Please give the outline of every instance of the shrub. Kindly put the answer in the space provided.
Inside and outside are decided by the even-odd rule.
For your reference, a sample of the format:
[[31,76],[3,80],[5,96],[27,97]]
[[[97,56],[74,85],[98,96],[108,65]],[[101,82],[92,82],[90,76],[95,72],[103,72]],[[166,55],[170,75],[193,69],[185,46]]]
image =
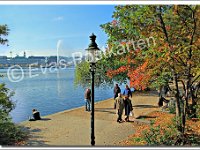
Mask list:
[[175,105],[169,105],[168,109],[169,107],[169,113],[175,114],[176,113],[176,109]]
[[[0,145],[14,145],[19,142],[24,140],[26,136],[26,132],[23,131],[21,127],[16,125],[12,122],[10,118],[7,118],[5,115],[3,118],[0,118]],[[2,117],[3,114],[1,114],[1,117]]]
[[177,133],[178,133],[176,127],[175,128],[174,124],[168,125],[168,127],[161,127],[160,125],[156,126],[154,126],[154,122],[151,122],[150,129],[150,130],[146,131],[148,130],[143,131],[143,135],[144,139],[147,143],[147,145],[152,145],[150,146],[155,145],[153,146],[158,145],[165,145],[169,146],[170,145],[174,145]]
[[0,145],[14,145],[18,142],[23,140],[26,136],[26,134],[22,129],[22,128],[14,124],[9,116],[9,112],[14,109],[14,105],[15,106],[11,100],[11,98],[13,95],[13,93],[8,91],[10,90],[5,87],[5,84],[0,84]]
[[175,114],[176,112],[176,107],[175,102],[173,98],[171,98],[168,108],[170,113]]
[[[162,125],[155,126],[154,122],[151,122],[150,129],[148,130],[143,131],[143,138],[147,145],[156,146],[185,146],[183,145],[198,146],[200,143],[200,137],[199,135],[194,133],[190,133],[186,132],[185,134],[179,133],[175,125],[175,118],[173,118],[172,123],[166,126],[160,126]],[[189,131],[189,128],[187,128],[187,131]]]
[[197,104],[196,107],[197,114],[197,118],[200,119],[200,104]]

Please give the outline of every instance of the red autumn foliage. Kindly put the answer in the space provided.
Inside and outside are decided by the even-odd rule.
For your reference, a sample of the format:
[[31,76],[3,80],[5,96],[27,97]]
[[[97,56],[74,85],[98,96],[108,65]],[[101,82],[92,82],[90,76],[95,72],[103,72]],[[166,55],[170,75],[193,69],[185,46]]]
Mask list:
[[[122,73],[126,73],[128,78],[129,78],[130,82],[130,87],[134,87],[137,90],[142,90],[146,89],[148,85],[148,81],[150,77],[151,76],[145,73],[148,65],[148,60],[147,60],[143,63],[141,65],[137,65],[141,63],[131,58],[132,55],[130,53],[125,57],[120,59],[120,61],[126,61],[126,65],[124,65],[120,67],[117,69],[113,70],[109,70],[107,71],[107,75],[109,78],[113,78],[113,77]],[[136,55],[141,51],[138,49],[134,51],[134,55]]]

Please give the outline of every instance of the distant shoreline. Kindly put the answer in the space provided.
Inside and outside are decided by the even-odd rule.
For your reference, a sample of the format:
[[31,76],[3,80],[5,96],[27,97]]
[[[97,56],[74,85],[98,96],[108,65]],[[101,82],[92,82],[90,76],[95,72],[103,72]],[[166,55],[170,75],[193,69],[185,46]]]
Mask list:
[[[75,69],[75,67],[69,66],[64,69],[67,69]],[[5,67],[1,68],[0,66],[0,70],[7,69],[9,69],[9,67]],[[21,66],[22,69],[29,69],[29,67],[25,67]],[[52,67],[53,68],[57,68],[52,66],[50,67],[42,67],[43,68],[51,68]],[[40,67],[32,67],[34,66],[31,67],[32,69],[37,68],[42,68]],[[57,67],[58,69],[59,69],[59,67]],[[60,68],[61,69],[62,69],[64,68]]]

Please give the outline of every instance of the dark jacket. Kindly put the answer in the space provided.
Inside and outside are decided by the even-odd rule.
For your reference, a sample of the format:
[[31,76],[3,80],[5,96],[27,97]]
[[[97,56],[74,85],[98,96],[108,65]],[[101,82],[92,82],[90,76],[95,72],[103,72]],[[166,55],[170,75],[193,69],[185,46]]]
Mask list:
[[33,112],[33,118],[36,120],[41,120],[40,113],[38,111],[34,111],[36,112]]
[[128,116],[129,116],[130,112],[133,110],[131,100],[129,98],[125,98],[124,101],[125,111],[125,115]]
[[114,91],[114,99],[118,97],[118,93],[121,93],[121,90],[119,86],[115,86]]
[[90,100],[91,100],[91,90],[89,89],[90,90],[86,90],[85,93],[85,99]]

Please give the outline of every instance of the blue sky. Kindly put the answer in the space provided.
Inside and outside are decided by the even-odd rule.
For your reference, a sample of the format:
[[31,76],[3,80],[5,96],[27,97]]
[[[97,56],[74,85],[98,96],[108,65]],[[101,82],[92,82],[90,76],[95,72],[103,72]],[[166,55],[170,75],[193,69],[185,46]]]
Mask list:
[[89,38],[90,34],[94,32],[97,37],[96,41],[100,48],[106,45],[107,36],[104,32],[99,25],[112,21],[112,16],[114,9],[114,5],[9,5],[0,5],[0,24],[7,24],[10,30],[9,36],[7,37],[9,41],[9,47],[0,45],[0,55],[6,55],[10,56],[10,51],[12,51],[14,56],[18,55],[22,55],[25,50],[28,56],[32,55],[35,56],[45,55],[47,56],[52,55],[56,55],[56,46],[58,41],[61,40],[62,41],[60,47],[59,46],[60,55],[70,56],[73,52],[82,51],[87,48],[90,41]]

